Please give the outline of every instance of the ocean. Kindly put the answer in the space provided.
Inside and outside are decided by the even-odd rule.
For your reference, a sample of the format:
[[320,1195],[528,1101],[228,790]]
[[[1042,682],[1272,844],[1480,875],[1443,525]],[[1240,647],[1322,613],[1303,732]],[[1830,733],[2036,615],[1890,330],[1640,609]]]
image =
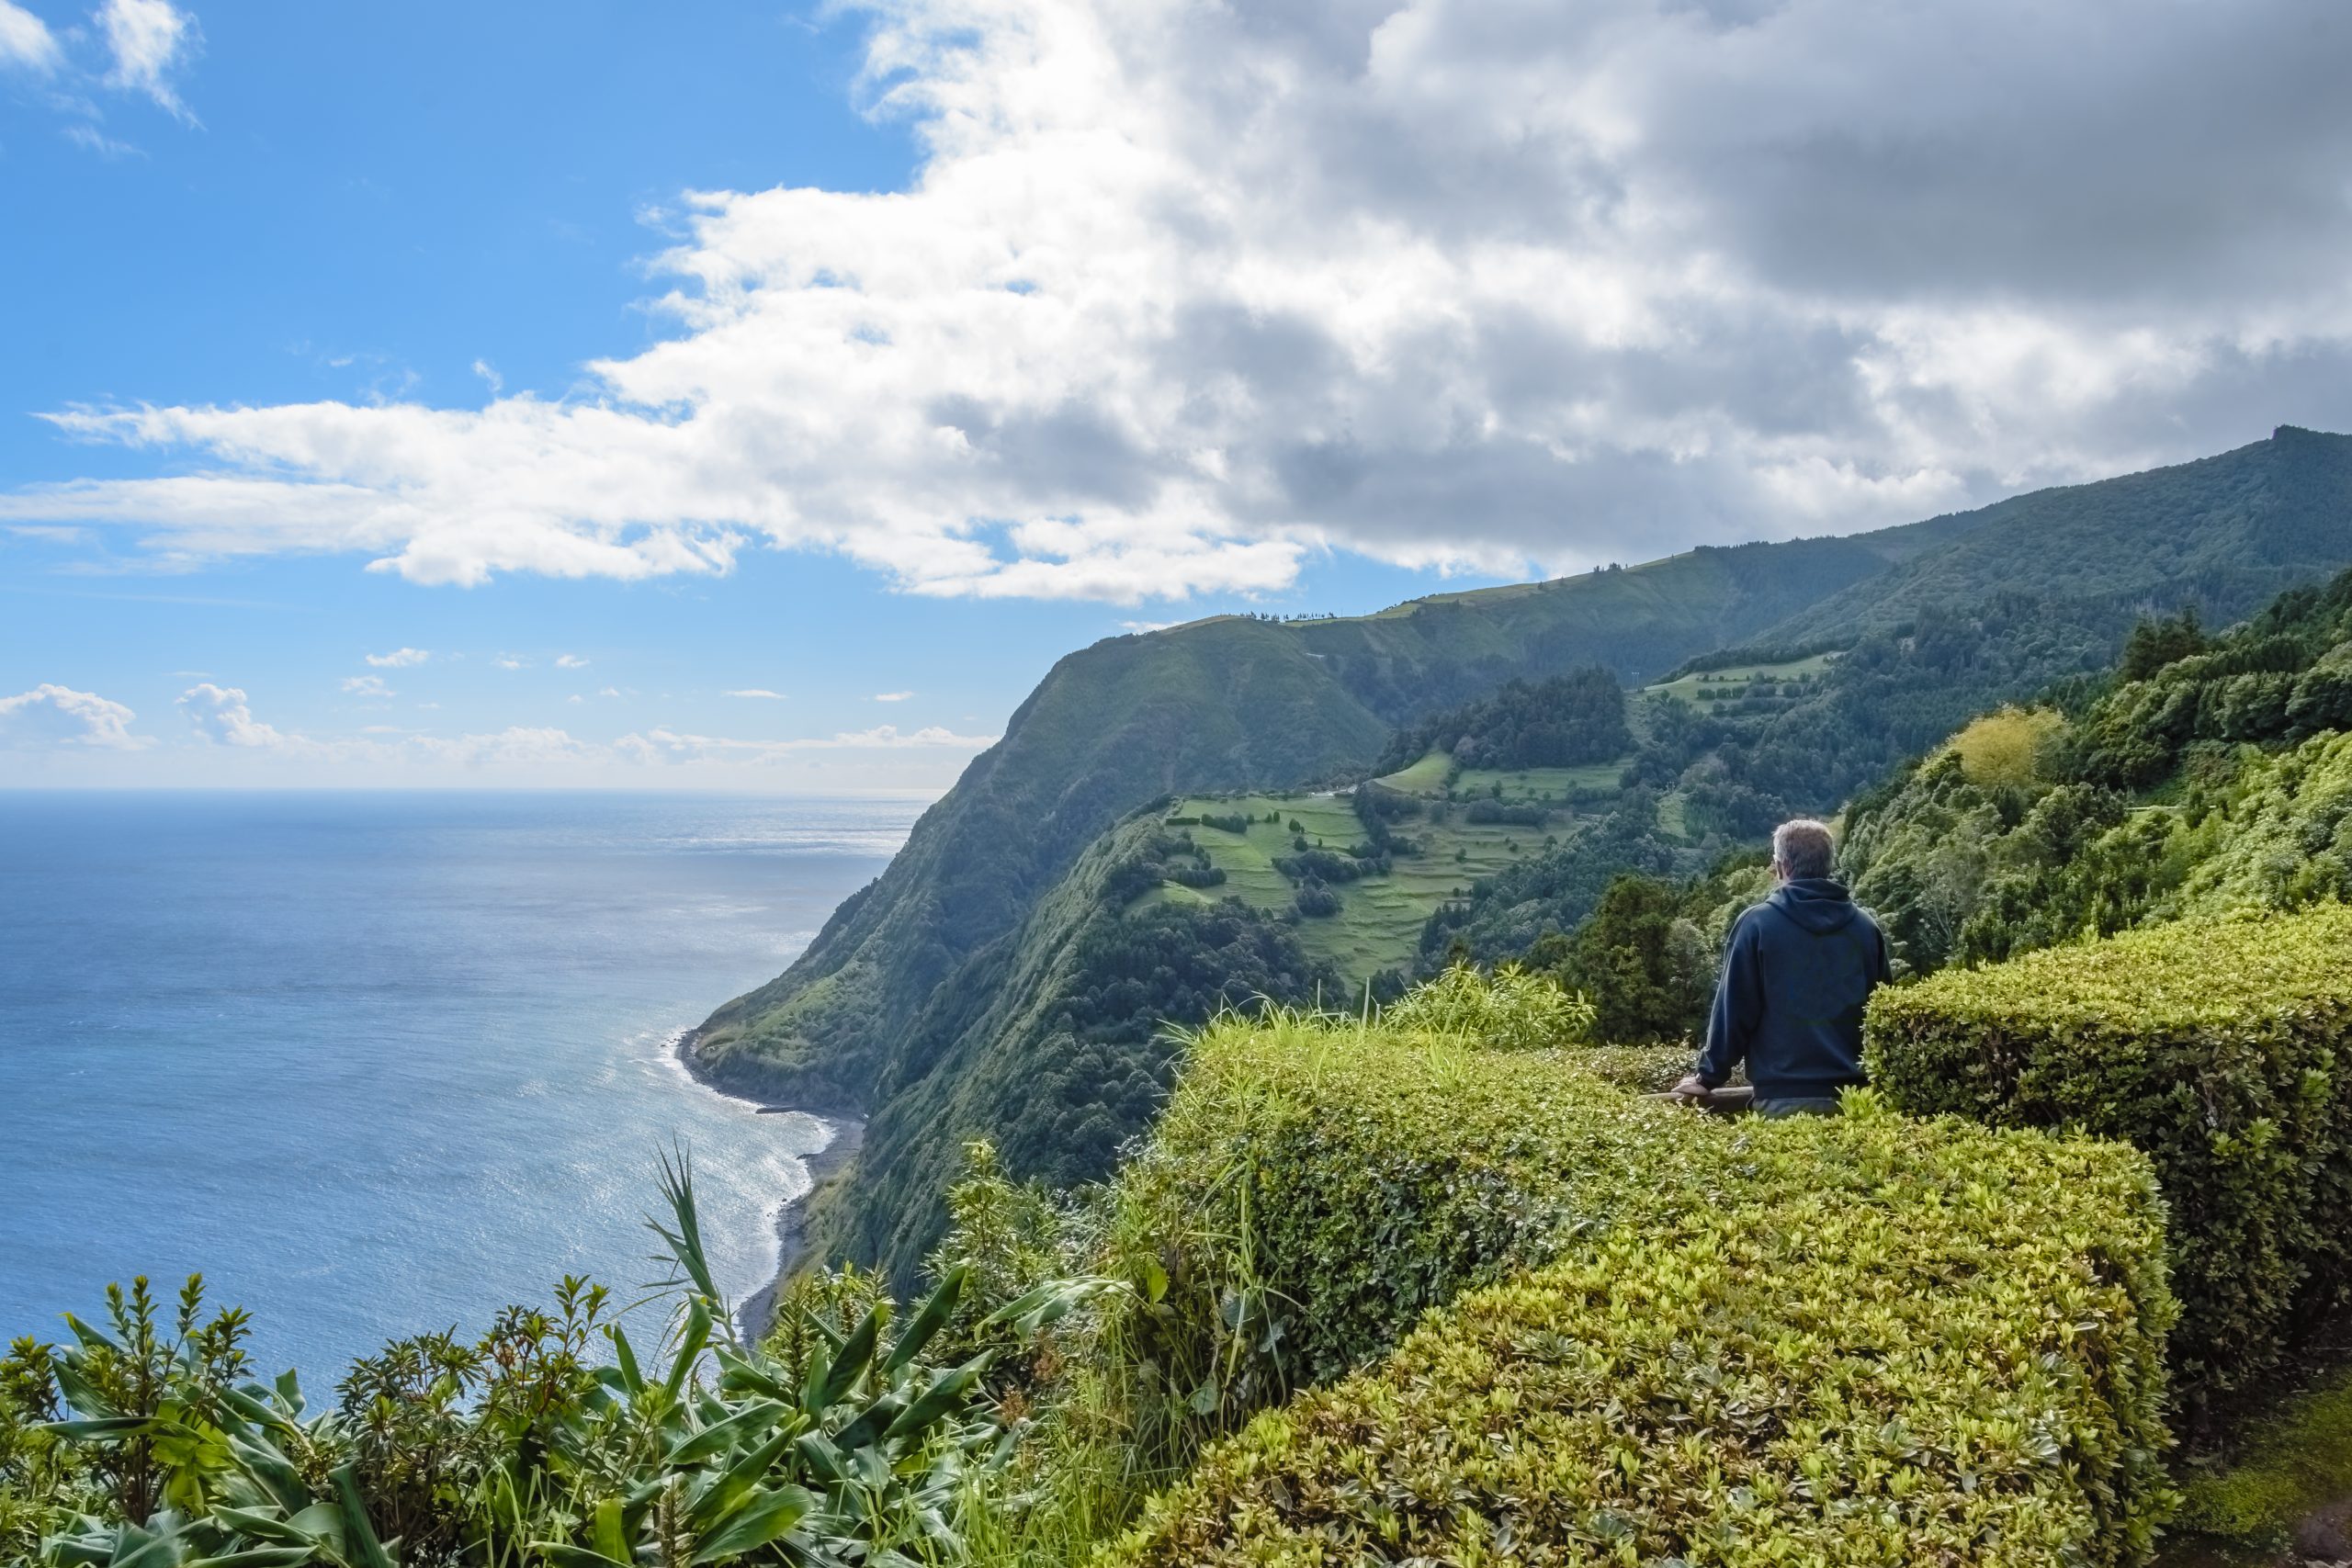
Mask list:
[[688,1078],[671,1043],[719,1003],[780,972],[842,898],[879,873],[922,809],[920,802],[563,793],[0,793],[0,1337],[64,1337],[63,1311],[99,1321],[105,1284],[146,1273],[164,1295],[200,1269],[211,1301],[254,1313],[253,1356],[266,1374],[292,1365],[322,1394],[351,1359],[396,1336],[446,1328],[479,1333],[506,1302],[546,1303],[561,1275],[590,1274],[626,1303],[659,1274],[641,1220],[658,1208],[657,1150],[689,1151],[719,1281],[739,1301],[773,1274],[780,1207],[808,1190],[807,1159],[831,1132],[807,1115],[763,1115]]

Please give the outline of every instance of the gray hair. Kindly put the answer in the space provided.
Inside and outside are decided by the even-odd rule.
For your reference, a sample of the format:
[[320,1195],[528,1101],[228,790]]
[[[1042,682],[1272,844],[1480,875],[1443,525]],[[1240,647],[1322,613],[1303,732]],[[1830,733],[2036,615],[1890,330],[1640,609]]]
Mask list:
[[1787,821],[1775,829],[1772,839],[1773,859],[1786,876],[1792,879],[1826,877],[1835,874],[1835,845],[1829,827],[1816,819],[1802,818]]

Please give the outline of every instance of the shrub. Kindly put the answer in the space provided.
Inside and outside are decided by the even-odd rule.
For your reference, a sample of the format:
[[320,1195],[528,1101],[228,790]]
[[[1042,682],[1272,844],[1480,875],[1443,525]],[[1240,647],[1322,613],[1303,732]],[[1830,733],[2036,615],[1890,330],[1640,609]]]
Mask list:
[[1311,918],[1323,918],[1338,914],[1342,906],[1339,894],[1320,883],[1310,883],[1298,889],[1294,897],[1294,906],[1299,915]]
[[1956,1111],[2000,1125],[2075,1126],[2133,1143],[2151,1156],[2169,1203],[2183,1323],[2174,1340],[2175,1371],[2193,1416],[2207,1425],[2213,1398],[2250,1386],[2278,1361],[2303,1321],[2352,1295],[2352,908],[2335,907],[2262,921],[2185,922],[2027,955],[1997,967],[1943,973],[1917,987],[1880,992],[1867,1015],[1872,1077],[1895,1104],[1917,1112]]
[[[567,1279],[553,1314],[512,1307],[478,1345],[442,1333],[398,1342],[352,1368],[339,1406],[308,1407],[292,1372],[268,1384],[244,1380],[242,1312],[203,1319],[201,1283],[193,1279],[168,1316],[141,1280],[110,1292],[105,1327],[74,1321],[72,1346],[17,1345],[0,1367],[0,1481],[9,1562],[22,1562],[28,1528],[49,1530],[40,1561],[57,1564],[325,1564],[344,1568],[459,1562],[878,1563],[960,1555],[950,1517],[1004,1466],[1005,1432],[975,1397],[989,1350],[950,1370],[932,1356],[956,1314],[965,1273],[957,1269],[903,1325],[869,1276],[827,1275],[795,1290],[783,1305],[793,1320],[763,1346],[739,1339],[703,1257],[690,1178],[676,1166],[663,1172],[673,1223],[654,1224],[677,1268],[669,1332],[643,1324],[633,1346],[599,1287]],[[1083,1280],[1035,1291],[965,1335],[1010,1342],[1084,1298]]]
[[1574,1043],[1589,1038],[1595,1017],[1594,1006],[1581,994],[1567,991],[1549,976],[1526,971],[1512,963],[1500,965],[1490,976],[1467,964],[1457,964],[1409,992],[1383,1013],[1383,1024],[1394,1032],[1456,1036],[1489,1049],[1528,1050]]
[[1149,1506],[1141,1525],[1104,1555],[1106,1568],[1185,1563],[1574,1562],[2106,1564],[2142,1562],[2172,1497],[2163,1475],[2163,1335],[2172,1311],[2161,1264],[2161,1208],[2144,1159],[2121,1146],[1894,1116],[1865,1095],[1849,1117],[1764,1124],[1716,1122],[1610,1089],[1577,1067],[1577,1054],[1508,1055],[1291,1023],[1261,1032],[1223,1027],[1203,1040],[1157,1144],[1122,1179],[1121,1203],[1158,1216],[1173,1267],[1159,1301],[1165,1348],[1180,1350],[1181,1326],[1240,1325],[1192,1364],[1232,1367],[1261,1345],[1261,1405],[1278,1358],[1295,1388],[1396,1347],[1384,1362],[1312,1389],[1207,1449],[1190,1479]]
[[1502,824],[1533,827],[1544,827],[1550,819],[1550,812],[1543,807],[1532,805],[1510,805],[1489,797],[1470,802],[1464,811],[1464,820],[1469,824],[1487,825]]
[[1976,718],[1952,738],[1948,747],[1959,759],[1967,780],[1979,785],[2030,784],[2038,775],[2041,756],[2064,728],[2064,716],[2050,709],[2027,710],[2009,706]]
[[1272,865],[1278,873],[1295,883],[1344,884],[1388,869],[1385,863],[1359,859],[1325,849],[1308,849],[1295,855],[1272,857]]

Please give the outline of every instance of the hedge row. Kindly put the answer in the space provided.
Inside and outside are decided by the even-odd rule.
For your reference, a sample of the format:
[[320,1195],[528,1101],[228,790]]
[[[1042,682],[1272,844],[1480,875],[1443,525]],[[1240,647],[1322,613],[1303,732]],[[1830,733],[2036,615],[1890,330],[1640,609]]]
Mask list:
[[1203,1442],[1307,1384],[1329,1381],[1391,1348],[1424,1310],[1551,1255],[1562,1235],[1613,1223],[1657,1205],[1691,1149],[1668,1133],[1691,1119],[1609,1089],[1560,1063],[1571,1051],[1489,1053],[1442,1036],[1337,1030],[1308,1021],[1278,1019],[1262,1026],[1221,1022],[1198,1040],[1153,1139],[1121,1168],[1114,1188],[1115,1255],[1136,1258],[1145,1276],[1110,1332],[1131,1371],[1159,1385],[1143,1398],[1182,1407],[1181,1428],[1145,1445],[1154,1464],[1182,1468]]
[[[2127,1148],[1862,1112],[1833,1122],[1731,1125],[1640,1100],[1582,1071],[1571,1053],[1497,1055],[1424,1043],[1279,1029],[1214,1032],[1200,1046],[1158,1142],[1123,1179],[1129,1218],[1184,1222],[1160,1304],[1163,1333],[1249,1318],[1249,1299],[1286,1303],[1246,1340],[1279,1345],[1293,1384],[1321,1383],[1207,1450],[1187,1483],[1155,1502],[1105,1563],[1575,1562],[2136,1563],[2165,1510],[2163,1337],[2173,1307],[2163,1279],[2160,1205],[2144,1161]],[[1420,1321],[1376,1369],[1322,1381],[1394,1341]]]
[[2309,1321],[2352,1299],[2352,908],[2335,906],[2269,920],[2182,923],[2030,954],[1994,968],[1945,972],[1918,986],[1881,992],[1867,1015],[1872,1075],[1893,1104],[1918,1114],[1952,1111],[2005,1126],[2073,1126],[2134,1144],[2151,1157],[2170,1208],[2175,1281],[2183,1318],[2173,1342],[2174,1376],[2192,1424],[2204,1424],[2221,1396],[2250,1387],[2278,1362]]

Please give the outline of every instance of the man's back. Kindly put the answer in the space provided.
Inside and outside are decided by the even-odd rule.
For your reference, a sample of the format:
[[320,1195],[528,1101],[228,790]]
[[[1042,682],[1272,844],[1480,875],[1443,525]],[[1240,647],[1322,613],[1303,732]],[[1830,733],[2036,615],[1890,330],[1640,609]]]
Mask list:
[[1886,942],[1875,921],[1853,903],[1844,886],[1830,876],[1792,878],[1738,919],[1729,942],[1697,1076],[1707,1087],[1720,1087],[1745,1060],[1759,1105],[1777,1100],[1833,1100],[1839,1089],[1866,1081],[1861,1057],[1861,1014],[1871,989],[1890,977]]

